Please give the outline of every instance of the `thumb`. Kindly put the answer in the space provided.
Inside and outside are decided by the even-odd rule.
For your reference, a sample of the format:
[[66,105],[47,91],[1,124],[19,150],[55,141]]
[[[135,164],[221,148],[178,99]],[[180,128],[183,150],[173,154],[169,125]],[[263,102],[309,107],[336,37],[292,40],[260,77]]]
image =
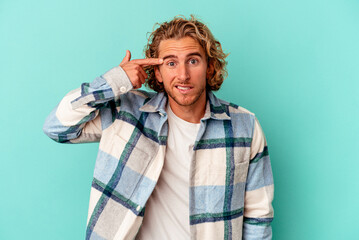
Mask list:
[[126,56],[125,56],[120,64],[121,65],[126,63],[130,61],[131,57],[131,52],[128,50],[126,50]]

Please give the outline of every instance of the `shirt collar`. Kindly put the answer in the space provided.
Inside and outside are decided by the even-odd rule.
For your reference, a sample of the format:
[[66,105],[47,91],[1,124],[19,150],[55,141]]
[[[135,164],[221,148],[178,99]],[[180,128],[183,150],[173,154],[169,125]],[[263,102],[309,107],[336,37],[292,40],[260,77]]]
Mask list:
[[[200,120],[206,120],[210,118],[218,120],[227,120],[231,119],[229,115],[227,113],[227,109],[212,92],[213,91],[209,91],[207,92],[208,100],[206,106],[206,110],[204,115],[202,119]],[[166,114],[167,95],[163,92],[156,94],[139,109],[140,111],[145,112],[159,112],[161,115]]]

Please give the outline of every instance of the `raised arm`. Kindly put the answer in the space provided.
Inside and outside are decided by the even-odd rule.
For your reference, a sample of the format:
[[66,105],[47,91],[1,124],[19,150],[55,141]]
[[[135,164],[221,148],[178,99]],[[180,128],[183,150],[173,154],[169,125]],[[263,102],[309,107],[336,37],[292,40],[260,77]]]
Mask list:
[[[83,83],[80,88],[74,90],[67,94],[49,115],[46,120],[43,129],[46,135],[57,142],[64,143],[72,143],[95,142],[100,140],[103,128],[109,125],[107,121],[114,121],[115,117],[116,108],[119,102],[115,100],[122,94],[124,94],[134,88],[140,88],[147,76],[143,68],[146,65],[155,65],[162,64],[162,59],[136,59],[131,61],[131,53],[127,50],[126,55],[119,66],[113,68],[90,83]],[[101,123],[104,118],[106,120],[106,124]]]
[[245,198],[244,211],[243,240],[268,240],[272,239],[272,232],[271,223],[273,219],[273,211],[272,204],[274,189],[272,172],[266,140],[260,125],[257,119],[255,119],[255,125],[251,149],[251,159],[247,178]]
[[112,119],[112,116],[106,116],[114,113],[111,110],[115,105],[114,99],[116,95],[127,92],[132,89],[131,83],[128,79],[124,70],[120,67],[115,67],[103,75],[94,79],[94,81],[90,83],[83,83],[81,87],[70,92],[66,95],[50,114],[45,121],[43,129],[46,135],[47,135],[54,140],[61,143],[69,143],[92,142],[99,141],[102,132],[101,115],[107,119]]

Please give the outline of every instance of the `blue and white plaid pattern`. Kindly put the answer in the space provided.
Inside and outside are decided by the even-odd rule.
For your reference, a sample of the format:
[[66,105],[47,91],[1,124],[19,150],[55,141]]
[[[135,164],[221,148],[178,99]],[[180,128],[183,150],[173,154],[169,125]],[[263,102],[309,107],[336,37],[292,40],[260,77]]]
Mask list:
[[[166,109],[167,98],[165,94],[131,90],[132,86],[122,67],[115,67],[89,84],[85,82],[80,88],[68,93],[46,119],[44,130],[49,137],[62,143],[100,142],[91,191],[86,239],[134,239],[141,225],[143,219],[146,203],[155,186],[164,162],[168,129]],[[273,217],[272,201],[273,197],[273,179],[266,141],[260,126],[254,114],[243,108],[216,98],[212,92],[208,92],[208,100],[206,109],[194,147],[195,153],[195,160],[191,162],[190,171],[189,204],[191,239],[272,239],[271,224]]]

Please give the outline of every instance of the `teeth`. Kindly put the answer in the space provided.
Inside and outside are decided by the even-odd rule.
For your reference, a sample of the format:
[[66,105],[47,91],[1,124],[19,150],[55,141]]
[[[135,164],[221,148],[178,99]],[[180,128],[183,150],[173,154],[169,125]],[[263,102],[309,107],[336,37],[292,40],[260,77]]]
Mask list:
[[182,90],[186,90],[191,89],[189,87],[185,87],[177,86],[178,89]]

